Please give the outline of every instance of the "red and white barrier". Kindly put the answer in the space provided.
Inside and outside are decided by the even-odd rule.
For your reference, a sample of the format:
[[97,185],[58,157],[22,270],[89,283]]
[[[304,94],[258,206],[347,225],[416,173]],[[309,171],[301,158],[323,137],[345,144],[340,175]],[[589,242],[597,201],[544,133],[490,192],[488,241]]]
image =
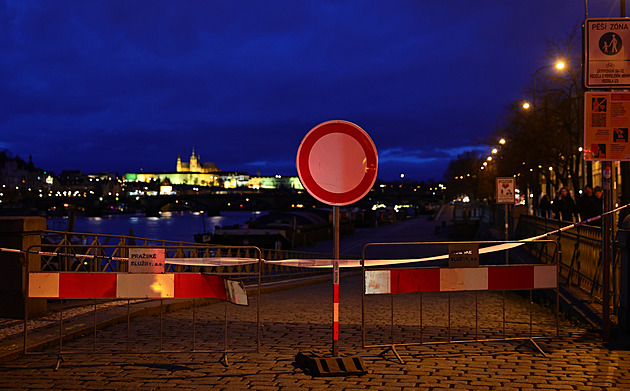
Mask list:
[[523,290],[557,288],[557,265],[516,265],[514,266],[492,266],[473,268],[431,268],[409,269],[373,270],[365,271],[365,294],[381,294],[427,292],[481,291],[488,290]]
[[30,298],[114,298],[118,299],[143,298],[155,299],[174,298],[213,298],[225,300],[238,305],[248,305],[247,294],[241,282],[225,279],[219,276],[196,273],[133,274],[125,273],[51,272],[34,272],[29,274],[28,294]]

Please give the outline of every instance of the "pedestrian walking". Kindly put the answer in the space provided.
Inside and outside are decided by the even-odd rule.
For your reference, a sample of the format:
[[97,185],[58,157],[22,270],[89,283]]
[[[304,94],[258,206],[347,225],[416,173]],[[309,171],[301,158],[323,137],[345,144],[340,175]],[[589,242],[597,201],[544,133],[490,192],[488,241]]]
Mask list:
[[553,201],[552,205],[552,209],[554,213],[554,219],[571,222],[573,222],[574,215],[577,220],[578,216],[577,209],[574,201],[571,196],[568,187],[562,187]]
[[577,205],[578,210],[580,217],[580,221],[583,221],[597,215],[596,201],[593,193],[593,189],[590,185],[586,185],[583,194],[578,198]]
[[551,210],[551,202],[550,197],[546,194],[544,194],[541,198],[539,204],[539,215],[545,218],[549,218],[549,217]]

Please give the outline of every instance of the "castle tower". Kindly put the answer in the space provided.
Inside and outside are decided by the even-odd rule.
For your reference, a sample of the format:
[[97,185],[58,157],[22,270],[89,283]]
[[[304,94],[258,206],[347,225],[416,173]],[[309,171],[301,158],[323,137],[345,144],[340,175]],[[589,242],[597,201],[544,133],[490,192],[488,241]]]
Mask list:
[[198,172],[200,171],[198,159],[195,154],[194,149],[194,147],[193,146],[192,153],[190,160],[190,167],[189,171],[192,172]]
[[177,161],[176,166],[176,172],[182,172],[182,163],[180,154],[178,153]]

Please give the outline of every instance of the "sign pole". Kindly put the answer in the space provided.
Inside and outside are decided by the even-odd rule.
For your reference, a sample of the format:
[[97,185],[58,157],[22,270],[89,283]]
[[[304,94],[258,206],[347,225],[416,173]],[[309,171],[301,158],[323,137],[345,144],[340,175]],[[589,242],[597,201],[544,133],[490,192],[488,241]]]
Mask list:
[[[602,330],[604,342],[608,342],[610,337],[610,275],[611,253],[611,246],[612,214],[606,214],[603,219],[602,226],[602,307]],[[613,194],[612,185],[612,177],[611,162],[604,162],[603,176],[604,198],[604,212],[608,212],[611,210]]]
[[333,227],[334,251],[332,263],[333,269],[333,325],[332,354],[335,359],[339,357],[338,347],[339,335],[339,284],[340,280],[339,265],[340,207],[351,204],[363,198],[372,188],[376,179],[378,163],[378,156],[375,145],[367,133],[357,125],[343,120],[330,120],[322,123],[310,130],[304,138],[298,149],[296,160],[296,166],[300,180],[305,189],[316,199],[328,205],[333,206]]
[[[516,184],[515,177],[496,177],[495,183],[496,187],[496,204],[504,204],[505,208],[504,220],[505,240],[509,241],[509,206],[515,204]],[[508,250],[505,250],[506,264],[509,264],[509,254]]]
[[333,271],[333,331],[332,354],[334,358],[339,356],[338,348],[339,332],[339,252],[340,222],[340,212],[338,206],[333,206],[333,220],[334,242]]
[[[505,240],[508,241],[509,239],[509,205],[505,203]],[[505,251],[506,259],[506,264],[509,264],[509,254],[508,250]]]

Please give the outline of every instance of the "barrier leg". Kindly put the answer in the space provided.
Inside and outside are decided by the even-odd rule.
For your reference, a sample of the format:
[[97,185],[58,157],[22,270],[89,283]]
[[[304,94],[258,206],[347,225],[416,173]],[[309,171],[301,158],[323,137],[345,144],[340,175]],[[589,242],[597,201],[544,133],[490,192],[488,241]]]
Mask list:
[[64,360],[62,356],[62,354],[58,354],[58,356],[55,367],[54,366],[54,371],[58,371],[60,367],[62,362],[64,362]]
[[388,347],[383,351],[379,354],[379,356],[384,358],[385,354],[390,351],[395,355],[397,359],[400,364],[405,364],[398,352],[397,353],[396,347],[393,343],[392,345]]
[[127,299],[127,319],[126,317],[127,323],[127,339],[126,343],[127,351],[130,351],[130,299]]
[[391,317],[390,330],[391,346],[388,347],[378,355],[383,358],[387,352],[392,351],[396,357],[400,364],[404,364],[404,362],[398,353],[395,346],[394,339],[394,296],[393,294],[390,294],[390,315]]
[[196,304],[195,300],[193,298],[192,302],[193,322],[193,351],[197,350],[196,349]]
[[545,357],[549,357],[547,355],[541,347],[537,344],[533,338],[530,338],[528,339],[517,346],[517,349],[523,346],[529,342],[530,343]]
[[97,315],[96,317],[97,309],[97,301],[98,300],[94,299],[93,310],[93,349],[96,350],[97,336]]
[[160,314],[160,335],[159,340],[160,352],[163,352],[163,312],[164,308],[163,303],[163,299],[160,299],[160,310],[159,308]]
[[452,293],[448,292],[448,304],[447,308],[448,316],[447,338],[449,343],[451,342],[451,294]]
[[423,300],[423,296],[421,292],[420,294],[420,337],[420,344],[424,343],[423,342]]
[[225,311],[224,318],[224,351],[222,356],[218,362],[227,367],[230,365],[228,361],[228,355],[227,357],[228,349],[228,334],[227,307],[227,302],[224,302],[224,307]]
[[475,291],[475,340],[478,340],[478,317],[479,319],[478,312],[478,293],[479,292]]

